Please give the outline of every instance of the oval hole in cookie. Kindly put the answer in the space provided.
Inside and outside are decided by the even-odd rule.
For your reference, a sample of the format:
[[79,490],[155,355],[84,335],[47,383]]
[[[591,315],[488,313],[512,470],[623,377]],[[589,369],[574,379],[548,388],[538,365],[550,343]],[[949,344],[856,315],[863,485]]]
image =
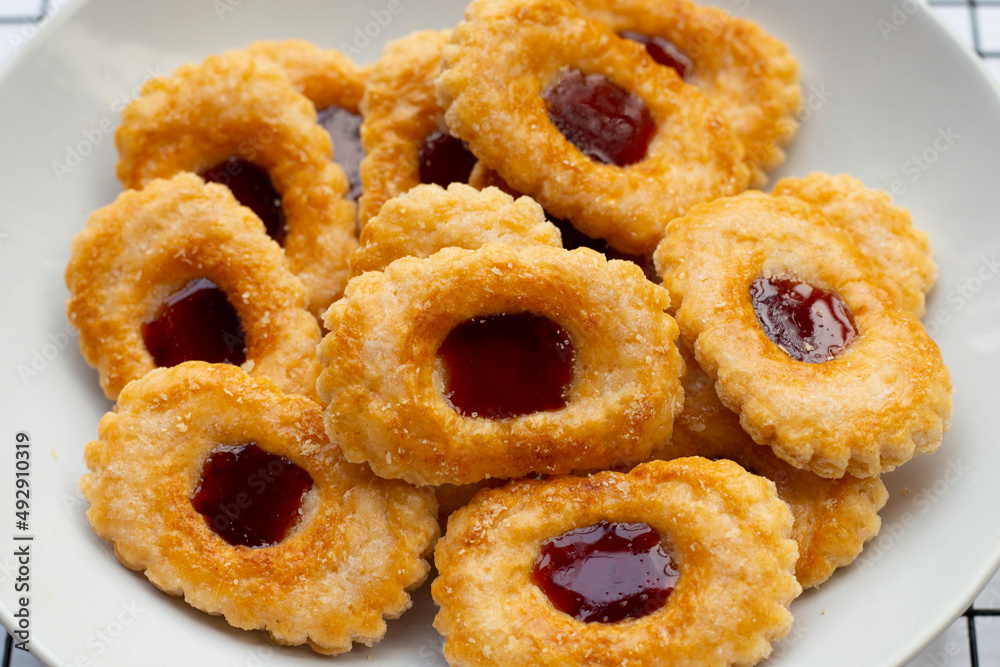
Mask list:
[[454,409],[465,416],[501,419],[537,412],[558,410],[566,406],[569,386],[572,379],[575,354],[569,335],[559,325],[544,317],[529,313],[503,314],[472,318],[455,327],[440,346],[438,353],[445,370],[446,397]]
[[532,570],[532,580],[547,596],[555,608],[583,622],[613,623],[621,620],[641,618],[658,610],[666,604],[679,578],[679,571],[658,530],[644,523],[619,523],[602,521],[596,524],[572,530],[542,542],[540,552]]
[[655,62],[674,69],[683,80],[693,69],[693,61],[674,43],[660,36],[651,36],[632,31],[622,31],[619,36],[642,44]]
[[312,478],[305,470],[286,458],[265,452],[254,441],[233,447],[225,447],[215,450],[204,463],[199,484],[191,496],[192,505],[205,519],[212,530],[228,543],[235,546],[259,547],[280,543],[299,520],[303,497],[313,486]]
[[317,112],[318,123],[326,130],[332,141],[334,161],[343,168],[349,182],[348,198],[354,202],[360,197],[362,190],[360,175],[360,163],[364,156],[360,136],[361,116],[337,106],[330,106]]
[[266,171],[248,161],[234,157],[230,157],[224,161],[199,173],[205,181],[227,186],[239,203],[251,209],[263,222],[269,236],[283,246],[287,229],[281,198]]
[[452,182],[467,183],[477,159],[462,140],[440,130],[434,130],[425,140],[419,151],[419,170],[421,184],[435,184],[445,188]]
[[213,281],[202,277],[190,281],[166,299],[154,319],[142,325],[142,334],[146,347],[158,367],[171,367],[187,361],[200,361],[241,365],[246,361],[245,334],[238,314],[225,293]]
[[767,337],[792,358],[807,363],[819,363],[833,359],[844,351],[859,334],[852,312],[841,296],[835,291],[814,287],[805,282],[791,279],[758,277],[750,286],[750,299],[757,317]]
[[651,113],[638,95],[621,89],[602,74],[585,75],[576,69],[565,72],[555,84],[543,93],[550,120],[569,142],[591,159],[604,164],[612,164],[622,167],[641,161],[646,155],[648,147],[656,131],[656,126]]

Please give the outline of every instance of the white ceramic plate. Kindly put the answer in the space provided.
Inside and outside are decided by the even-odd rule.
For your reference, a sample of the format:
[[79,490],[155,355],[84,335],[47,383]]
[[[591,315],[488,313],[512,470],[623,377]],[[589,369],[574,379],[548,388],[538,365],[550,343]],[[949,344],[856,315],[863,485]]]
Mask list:
[[[14,629],[18,578],[14,535],[30,534],[30,648],[50,665],[291,665],[328,663],[307,649],[272,648],[263,634],[238,631],[154,589],[143,577],[122,567],[89,528],[78,489],[84,443],[95,436],[98,418],[111,407],[98,389],[97,374],[83,362],[63,312],[63,272],[71,239],[93,209],[109,203],[118,192],[112,135],[121,107],[147,76],[169,73],[178,65],[258,39],[300,37],[328,46],[351,47],[360,63],[374,60],[382,43],[416,29],[452,26],[462,17],[463,0],[360,0],[353,2],[255,0],[175,0],[157,3],[96,0],[60,13],[0,80],[0,311],[4,332],[0,360],[0,617]],[[725,9],[747,14],[788,43],[801,62],[808,110],[781,175],[844,170],[895,193],[933,239],[941,271],[926,317],[952,371],[956,388],[955,422],[938,454],[918,458],[886,479],[893,496],[883,513],[884,529],[859,562],[793,603],[796,625],[769,665],[881,666],[904,663],[963,610],[1000,562],[1000,449],[995,446],[994,416],[1000,403],[1000,235],[994,222],[1000,203],[996,155],[1000,155],[1000,99],[977,64],[919,5],[885,0],[721,0]],[[415,608],[390,626],[386,640],[373,650],[362,646],[337,661],[342,664],[441,665],[440,639],[430,626],[434,608],[425,588],[417,594]],[[19,431],[31,435],[31,516],[28,534],[15,530],[14,487],[15,441]]]

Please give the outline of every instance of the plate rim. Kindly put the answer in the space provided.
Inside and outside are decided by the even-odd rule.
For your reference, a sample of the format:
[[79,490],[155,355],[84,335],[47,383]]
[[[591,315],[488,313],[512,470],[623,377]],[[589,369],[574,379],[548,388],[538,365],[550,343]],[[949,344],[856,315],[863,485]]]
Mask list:
[[[956,602],[948,609],[939,611],[936,615],[936,621],[928,626],[934,626],[934,631],[925,637],[914,642],[902,662],[912,660],[932,642],[952,623],[961,616],[1000,568],[1000,542],[993,546],[991,557],[984,562],[978,575],[969,579],[962,592],[955,597]],[[68,6],[62,5],[59,11],[43,21],[38,33],[32,39],[0,66],[0,91],[4,90],[12,76],[19,69],[39,51],[46,48],[54,32],[67,23],[73,20],[84,7],[105,3],[112,4],[121,0],[74,0]],[[1000,105],[1000,85],[975,51],[969,48],[951,28],[927,4],[920,2],[917,10],[926,17],[930,17],[938,32],[945,35],[965,56],[966,61],[971,60],[979,74],[977,81],[981,89],[988,92]],[[59,665],[59,659],[45,646],[32,637],[30,653],[46,665]],[[0,600],[0,620],[5,628],[15,627],[13,612]],[[697,0],[699,5],[713,5],[718,2]],[[50,0],[50,4],[59,4],[60,0]],[[880,0],[885,5],[889,6],[889,0]],[[900,646],[900,652],[906,650]]]

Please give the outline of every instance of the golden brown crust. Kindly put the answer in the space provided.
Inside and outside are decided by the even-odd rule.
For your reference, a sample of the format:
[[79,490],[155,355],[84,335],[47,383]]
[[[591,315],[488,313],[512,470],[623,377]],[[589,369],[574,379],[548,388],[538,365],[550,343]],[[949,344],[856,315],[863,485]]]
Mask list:
[[340,295],[348,277],[348,257],[356,247],[354,205],[344,198],[348,182],[341,168],[331,161],[332,150],[329,136],[317,123],[314,105],[296,90],[280,68],[270,63],[252,58],[244,52],[233,52],[210,57],[199,65],[183,65],[172,76],[146,81],[142,95],[126,108],[115,139],[120,156],[116,173],[126,188],[139,188],[156,178],[168,178],[181,171],[197,172],[237,156],[267,171],[281,198],[288,228],[284,246],[292,270],[306,286],[309,309],[318,315]]
[[934,284],[937,272],[927,234],[913,226],[910,213],[904,208],[892,205],[891,196],[885,191],[866,188],[861,181],[846,174],[832,175],[816,172],[801,178],[783,178],[775,184],[773,195],[794,197],[815,207],[827,218],[849,235],[857,248],[871,261],[886,280],[882,285],[896,297],[902,307],[920,316],[925,312],[925,296]]
[[798,127],[796,118],[801,104],[798,63],[783,43],[767,34],[753,21],[735,17],[718,8],[698,6],[686,0],[572,0],[585,15],[607,24],[616,33],[627,31],[666,38],[692,59],[693,68],[684,81],[700,89],[729,123],[737,137],[746,147],[746,160],[755,171],[754,182],[759,185],[767,181],[765,172],[783,163],[785,155],[782,147],[792,139]]
[[363,191],[359,204],[359,218],[362,228],[378,213],[384,203],[419,184],[419,152],[426,138],[436,129],[443,129],[442,111],[435,96],[434,81],[440,73],[442,49],[451,31],[424,31],[414,33],[386,45],[371,72],[362,106],[364,119],[361,128],[361,139],[365,154],[360,169]]
[[350,259],[352,277],[367,271],[381,270],[397,259],[409,256],[425,258],[445,247],[476,249],[491,242],[525,245],[536,244],[561,247],[560,231],[545,218],[544,210],[529,197],[514,198],[494,188],[481,191],[463,184],[453,183],[446,190],[436,185],[418,185],[406,193],[387,202],[362,231],[360,247]]
[[777,458],[768,447],[757,445],[740,427],[738,416],[723,406],[715,392],[712,381],[701,369],[687,346],[680,342],[679,347],[687,367],[683,381],[685,395],[684,409],[676,419],[672,440],[654,453],[655,458],[670,459],[692,456],[732,460],[751,472],[770,479],[776,485],[778,496],[789,505],[794,519],[791,538],[798,543],[799,555],[796,565],[796,577],[803,589],[812,588],[827,580],[837,568],[850,564],[860,553],[866,541],[878,534],[881,524],[878,512],[888,500],[888,492],[879,477],[855,478],[847,475],[836,480],[822,478],[808,471],[795,468]]
[[364,92],[365,82],[369,72],[368,68],[358,67],[349,57],[334,49],[321,49],[311,43],[301,40],[292,39],[283,41],[261,41],[250,44],[246,52],[255,59],[270,61],[281,67],[298,91],[312,101],[317,111],[332,106],[336,106],[356,114],[360,114],[360,105]]
[[[97,535],[113,543],[117,557],[129,568],[143,570],[155,586],[206,612],[223,615],[230,624],[245,629],[266,629],[278,644],[309,644],[318,652],[332,654],[348,651],[355,641],[371,644],[385,635],[385,618],[396,618],[412,604],[406,591],[422,582],[430,569],[424,558],[437,538],[436,505],[431,491],[377,478],[365,467],[347,463],[325,435],[319,406],[301,397],[282,395],[268,380],[251,378],[233,366],[189,362],[170,369],[159,369],[125,388],[116,409],[101,420],[98,440],[86,445],[86,462],[91,471],[79,483],[91,505],[87,515]],[[199,482],[204,461],[219,446],[241,444],[254,441],[264,451],[285,457],[308,472],[315,486],[305,495],[300,522],[283,542],[267,547],[232,546],[217,535],[189,500]]]
[[[768,480],[750,475],[732,462],[691,458],[642,464],[627,475],[607,471],[587,478],[559,477],[544,481],[524,480],[478,494],[470,505],[452,515],[446,535],[435,549],[435,563],[440,575],[432,585],[432,595],[441,608],[434,625],[445,637],[445,655],[449,664],[461,667],[514,665],[661,666],[719,667],[754,664],[771,653],[770,643],[783,637],[793,623],[787,607],[801,590],[793,575],[797,546],[788,538],[792,517]],[[530,581],[542,540],[601,521],[644,522],[657,529],[672,546],[681,577],[664,607],[642,618],[614,623],[583,623],[555,609],[542,591]]]
[[[536,471],[555,473],[601,468],[644,460],[655,445],[666,441],[683,400],[679,378],[683,366],[674,344],[677,326],[664,311],[668,304],[666,291],[646,280],[639,268],[630,262],[606,260],[601,254],[585,249],[570,251],[538,245],[521,247],[490,243],[475,251],[447,248],[425,259],[405,258],[392,263],[382,272],[371,271],[351,280],[344,299],[334,304],[325,316],[329,333],[319,347],[320,362],[327,366],[316,385],[322,398],[331,402],[325,414],[328,433],[351,461],[368,461],[378,475],[428,484],[468,483],[491,477],[516,477]],[[440,344],[455,326],[475,316],[528,312],[552,319],[568,333],[576,354],[566,408],[502,419],[461,416],[446,400],[444,372],[436,357]]]
[[476,162],[469,177],[469,185],[478,189],[482,190],[488,187],[494,187],[516,198],[524,196],[515,190],[502,178],[493,170],[481,162]]
[[[902,310],[881,286],[889,279],[879,274],[843,234],[815,209],[795,199],[751,192],[696,207],[686,217],[675,220],[655,256],[657,268],[671,294],[682,336],[693,347],[699,364],[714,381],[722,403],[739,414],[741,424],[757,443],[770,445],[780,459],[832,479],[847,474],[865,478],[890,470],[918,454],[936,450],[949,424],[952,410],[950,377],[937,347],[913,313]],[[750,302],[749,286],[758,277],[790,277],[839,293],[852,312],[860,334],[838,357],[817,365],[795,361],[767,338]]]
[[503,485],[508,480],[489,479],[469,484],[460,485],[444,484],[433,487],[438,504],[438,519],[443,533],[450,515],[468,504],[479,491],[485,488],[495,488]]
[[[452,132],[467,142],[472,152],[517,190],[535,198],[552,216],[569,220],[587,236],[606,239],[615,249],[634,254],[650,253],[663,234],[666,223],[695,204],[743,190],[751,175],[743,160],[743,148],[725,121],[698,90],[683,83],[673,70],[653,63],[640,44],[620,38],[603,25],[584,18],[564,0],[476,0],[469,5],[466,16],[443,51],[444,70],[437,82],[438,98],[447,109],[445,118]],[[605,75],[617,86],[640,95],[658,126],[645,159],[627,167],[599,164],[575,148],[551,123],[542,94],[568,68]]]
[[267,236],[262,222],[250,210],[239,205],[225,186],[204,183],[194,174],[181,173],[169,180],[153,180],[144,190],[123,192],[113,203],[92,213],[85,228],[73,240],[65,281],[70,290],[66,316],[80,332],[80,348],[86,361],[99,370],[101,385],[107,397],[114,400],[125,385],[156,368],[154,360],[144,345],[142,324],[153,319],[166,298],[195,278],[206,277],[222,288],[237,311],[246,334],[247,364],[253,377],[269,377],[284,391],[316,398],[315,384],[320,368],[314,351],[320,336],[317,322],[305,309],[305,293],[301,282],[287,270],[287,261],[280,248]]

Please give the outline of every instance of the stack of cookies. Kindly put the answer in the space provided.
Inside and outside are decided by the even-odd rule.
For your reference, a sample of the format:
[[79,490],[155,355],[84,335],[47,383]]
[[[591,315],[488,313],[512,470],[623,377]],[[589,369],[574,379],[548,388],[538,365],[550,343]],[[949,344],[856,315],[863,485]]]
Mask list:
[[938,447],[951,418],[951,383],[940,353],[918,319],[936,275],[927,236],[884,194],[846,175],[781,179],[769,195],[759,191],[795,133],[800,102],[797,62],[783,44],[749,21],[682,0],[474,0],[454,30],[416,33],[387,45],[377,63],[361,68],[340,53],[297,41],[257,43],[151,81],[125,111],[116,138],[124,194],[93,214],[72,245],[67,312],[108,399],[118,401],[86,448],[88,519],[121,560],[161,589],[240,628],[266,630],[275,641],[333,655],[380,640],[435,564],[436,626],[451,665],[754,665],[792,627],[791,600],[854,560],[878,529],[887,494],[880,475]]

